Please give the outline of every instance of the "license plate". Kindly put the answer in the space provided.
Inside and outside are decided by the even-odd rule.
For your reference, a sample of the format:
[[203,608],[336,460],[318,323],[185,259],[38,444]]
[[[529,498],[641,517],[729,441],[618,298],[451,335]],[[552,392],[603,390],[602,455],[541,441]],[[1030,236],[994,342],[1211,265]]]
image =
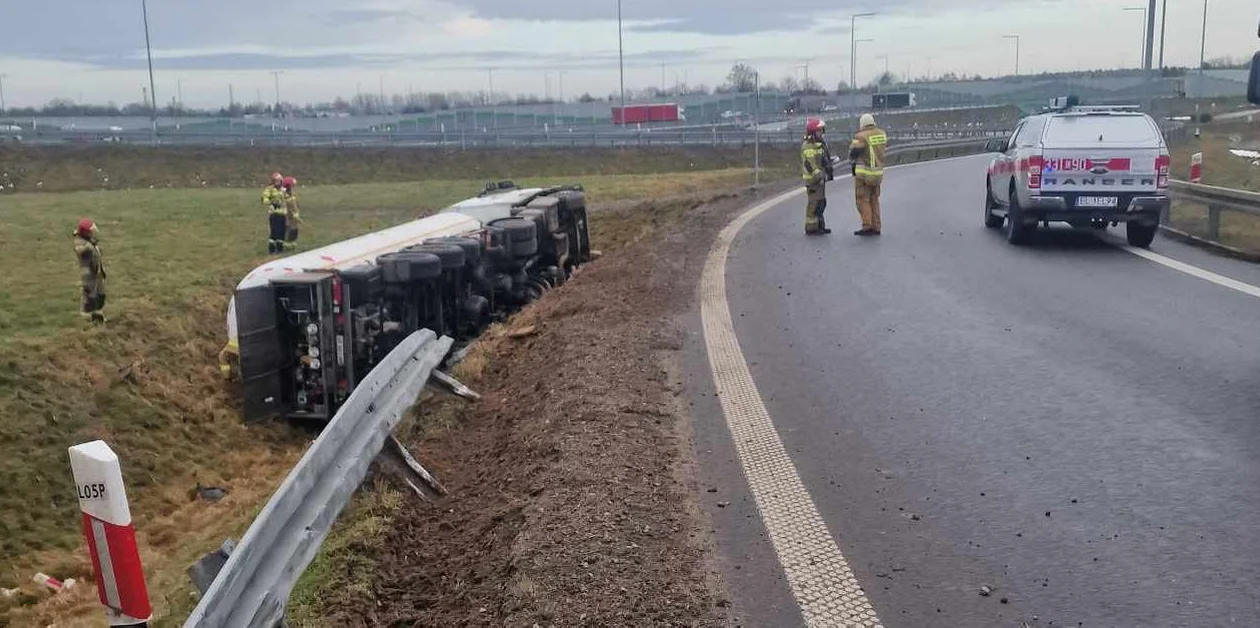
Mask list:
[[1076,202],[1076,207],[1101,208],[1114,208],[1118,206],[1118,197],[1108,197],[1084,196],[1078,198]]

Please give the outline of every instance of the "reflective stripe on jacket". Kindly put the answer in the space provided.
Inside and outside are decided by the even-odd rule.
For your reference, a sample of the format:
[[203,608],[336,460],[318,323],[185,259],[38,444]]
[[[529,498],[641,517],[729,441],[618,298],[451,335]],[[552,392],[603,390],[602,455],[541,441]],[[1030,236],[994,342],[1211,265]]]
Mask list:
[[826,166],[824,161],[827,157],[827,150],[823,142],[812,138],[806,138],[802,145],[801,153],[802,171],[802,179],[806,186],[815,186],[824,183],[826,176]]
[[850,146],[850,154],[854,157],[855,167],[854,174],[861,177],[872,178],[882,178],[884,171],[884,162],[887,143],[887,137],[885,132],[877,127],[869,127],[859,132],[854,138]]

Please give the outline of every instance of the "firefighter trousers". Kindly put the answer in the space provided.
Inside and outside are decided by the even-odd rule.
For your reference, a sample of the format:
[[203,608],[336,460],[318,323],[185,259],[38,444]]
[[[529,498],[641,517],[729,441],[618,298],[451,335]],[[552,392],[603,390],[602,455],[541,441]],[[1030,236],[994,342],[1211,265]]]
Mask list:
[[287,230],[287,216],[283,213],[273,213],[269,213],[269,237],[268,244],[269,252],[274,253],[282,252],[284,250]]
[[861,219],[862,229],[867,230],[882,231],[882,224],[880,210],[880,199],[882,178],[872,178],[857,176],[854,180],[855,193],[857,210]]
[[81,290],[81,308],[80,313],[85,316],[91,316],[95,317],[100,315],[106,302],[106,295],[102,286],[84,286]]
[[806,186],[807,195],[805,213],[805,229],[807,233],[812,233],[826,228],[824,215],[827,204],[825,190],[825,182],[816,185]]

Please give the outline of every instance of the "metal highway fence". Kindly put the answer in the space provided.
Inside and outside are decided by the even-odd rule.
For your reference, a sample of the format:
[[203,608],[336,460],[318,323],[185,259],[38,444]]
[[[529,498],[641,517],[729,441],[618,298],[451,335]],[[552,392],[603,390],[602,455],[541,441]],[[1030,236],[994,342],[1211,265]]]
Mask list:
[[[19,139],[9,138],[8,142],[42,145],[78,145],[123,144],[137,145],[349,147],[450,148],[617,147],[670,146],[749,146],[757,141],[757,134],[750,130],[732,126],[707,128],[585,131],[555,130],[551,131],[531,130],[488,132],[436,132],[402,133],[363,132],[315,133],[216,132],[212,133],[129,131],[72,131],[54,130],[26,131]],[[925,128],[887,131],[893,142],[916,142],[1001,137],[1009,135],[1009,129]],[[802,139],[797,129],[759,133],[761,143],[768,145],[797,145]]]

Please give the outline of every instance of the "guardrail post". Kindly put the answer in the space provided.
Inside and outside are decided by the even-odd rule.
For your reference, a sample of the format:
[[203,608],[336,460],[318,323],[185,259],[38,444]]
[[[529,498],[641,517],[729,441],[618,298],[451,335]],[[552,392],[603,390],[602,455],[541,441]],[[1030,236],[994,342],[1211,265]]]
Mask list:
[[1220,242],[1220,217],[1222,208],[1216,204],[1208,203],[1208,238],[1213,241]]
[[69,448],[69,456],[82,514],[81,525],[89,548],[100,602],[105,608],[110,626],[146,626],[152,613],[118,457],[104,441],[98,440]]

